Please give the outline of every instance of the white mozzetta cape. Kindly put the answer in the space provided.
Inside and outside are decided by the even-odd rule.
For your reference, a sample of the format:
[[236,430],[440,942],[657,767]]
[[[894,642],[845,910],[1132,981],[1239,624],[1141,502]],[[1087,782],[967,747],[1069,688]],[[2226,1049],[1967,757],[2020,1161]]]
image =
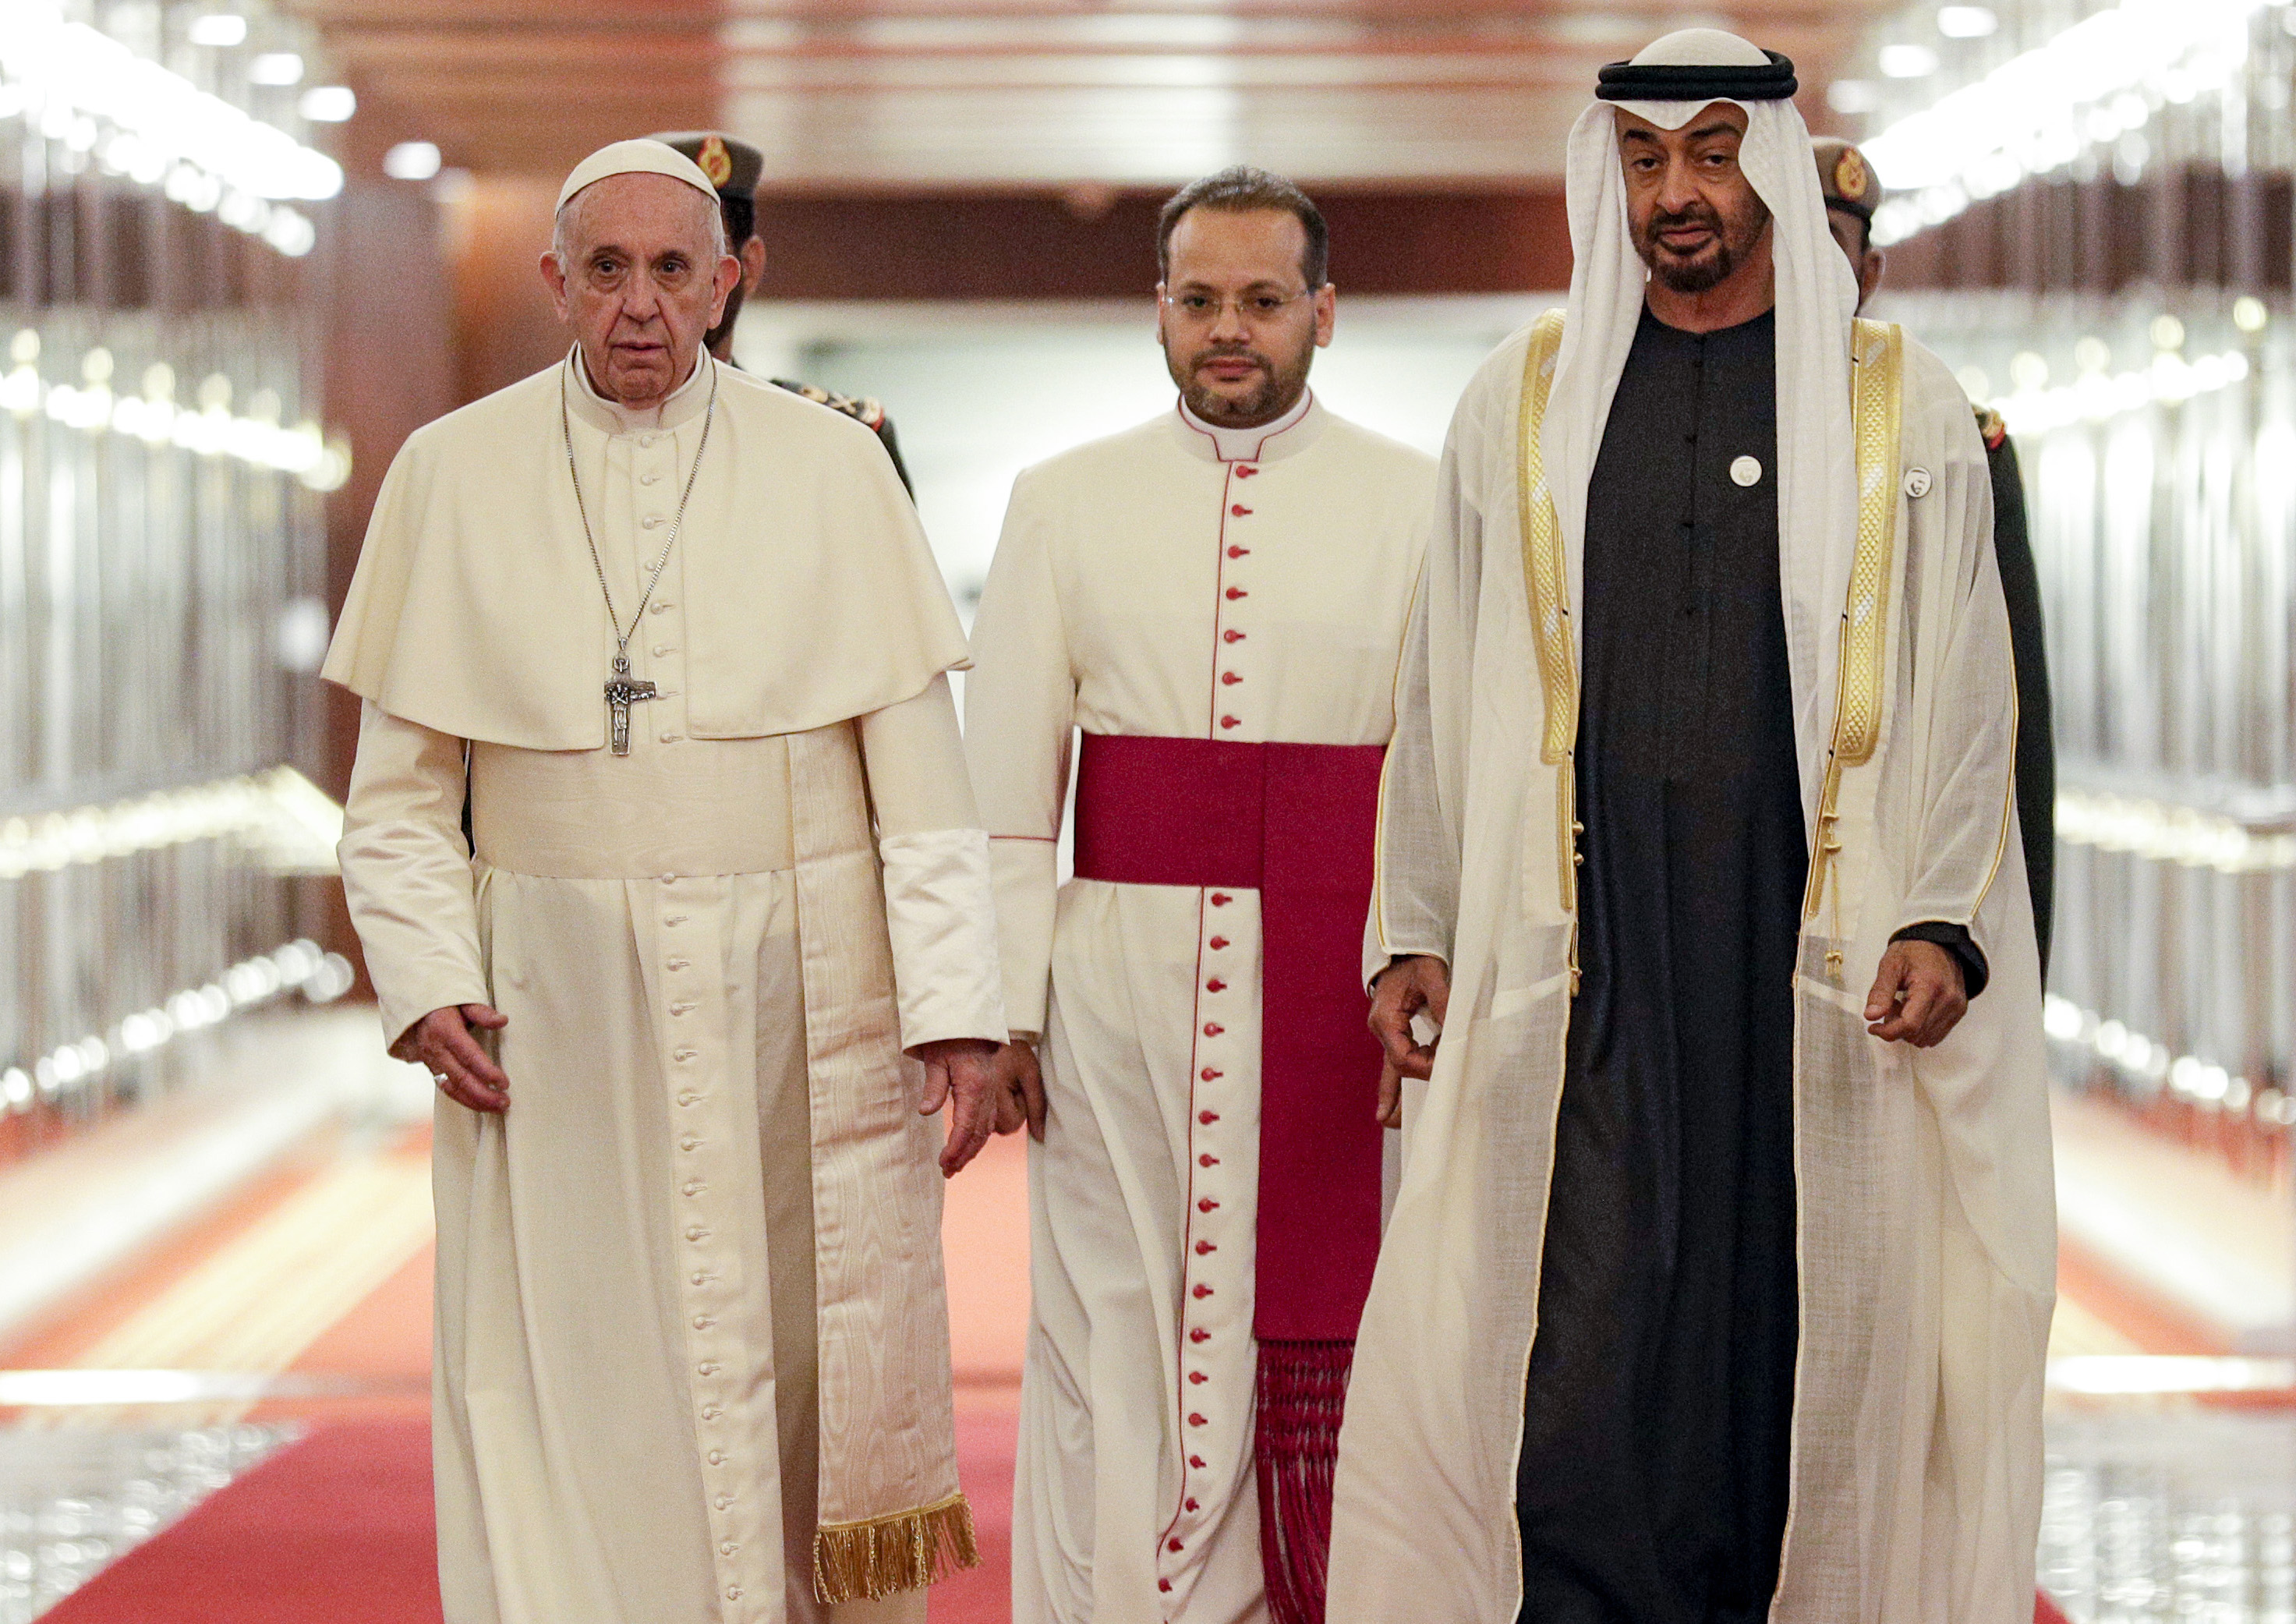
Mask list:
[[[560,423],[561,389],[580,390],[561,363],[447,415],[410,435],[384,480],[324,675],[400,718],[455,736],[541,750],[598,749],[607,741],[603,690],[614,645],[569,476]],[[712,360],[718,414],[676,544],[687,595],[686,724],[694,739],[732,739],[802,732],[889,707],[920,693],[936,674],[967,663],[962,632],[909,501],[876,447],[870,430]],[[627,618],[636,600],[618,581],[616,608]]]
[[[1988,467],[1964,396],[1934,356],[1906,345],[1892,566],[1882,581],[1880,737],[1870,759],[1843,773],[1826,905],[1803,928],[1797,987],[1796,1124],[1800,1324],[1790,1515],[1772,1619],[1782,1624],[2019,1624],[2033,1612],[2044,1355],[2054,1293],[2054,1227],[2037,955],[2013,812],[2014,697],[2007,619],[1995,565]],[[1574,915],[1563,894],[1560,791],[1572,764],[1541,759],[1546,707],[1527,592],[1519,487],[1526,329],[1488,360],[1456,410],[1402,673],[1383,802],[1375,954],[1433,952],[1453,967],[1449,1015],[1431,1082],[1406,1085],[1404,1174],[1359,1338],[1339,1464],[1328,1617],[1333,1624],[1512,1624],[1521,1597],[1514,1489],[1570,1006]],[[1801,124],[1785,103],[1759,103],[1743,162],[1778,220],[1781,567],[1808,824],[1814,829],[1833,728],[1840,627],[1857,529],[1849,439],[1849,286],[1824,233]],[[1578,582],[1586,483],[1639,301],[1607,108],[1592,109],[1571,143],[1574,296],[1544,437],[1570,590]],[[1869,1038],[1861,1005],[1891,933],[1923,920],[1965,923],[1990,964],[1991,981],[1948,1040],[1927,1052]]]

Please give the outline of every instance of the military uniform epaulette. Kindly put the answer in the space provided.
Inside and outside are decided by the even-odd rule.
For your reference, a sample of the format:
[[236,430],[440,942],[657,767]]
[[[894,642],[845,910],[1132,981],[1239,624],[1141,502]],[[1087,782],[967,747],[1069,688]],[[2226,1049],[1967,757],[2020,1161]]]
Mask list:
[[2005,422],[1998,412],[1988,406],[1976,405],[1973,408],[1978,428],[1988,453],[1998,450],[2007,439],[2007,431]]
[[775,386],[797,394],[805,398],[850,416],[873,431],[882,431],[887,416],[882,404],[873,398],[851,397],[802,382],[777,378],[771,381]]

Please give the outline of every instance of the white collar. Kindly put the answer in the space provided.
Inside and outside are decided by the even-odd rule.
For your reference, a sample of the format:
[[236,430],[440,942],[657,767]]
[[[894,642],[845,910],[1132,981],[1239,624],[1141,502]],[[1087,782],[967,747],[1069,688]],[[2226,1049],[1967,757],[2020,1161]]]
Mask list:
[[1297,402],[1280,417],[1266,423],[1247,428],[1223,427],[1211,424],[1193,412],[1182,397],[1177,407],[1185,424],[1212,440],[1220,462],[1247,462],[1259,460],[1266,441],[1298,425],[1308,414],[1314,403],[1313,390],[1305,390]]
[[710,359],[706,350],[700,351],[687,378],[657,406],[641,410],[629,408],[603,396],[594,385],[578,344],[570,353],[568,366],[574,375],[583,400],[597,409],[585,415],[605,415],[599,426],[612,433],[629,433],[677,426],[698,403],[693,393],[707,374],[704,364]]

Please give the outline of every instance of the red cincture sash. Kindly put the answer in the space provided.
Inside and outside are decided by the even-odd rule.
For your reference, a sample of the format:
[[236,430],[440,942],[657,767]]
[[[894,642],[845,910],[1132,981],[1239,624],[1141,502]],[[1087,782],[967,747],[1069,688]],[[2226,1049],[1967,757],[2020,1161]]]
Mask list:
[[1379,782],[1385,748],[1085,734],[1078,772],[1074,871],[1079,878],[1123,883],[1257,890],[1260,894],[1263,950],[1260,1150],[1254,1329],[1259,1346],[1255,1447],[1271,1618],[1278,1624],[1318,1624],[1322,1615],[1337,1435],[1353,1345],[1379,1245],[1382,1136],[1374,1115],[1382,1052],[1366,1029],[1360,950],[1372,884]]

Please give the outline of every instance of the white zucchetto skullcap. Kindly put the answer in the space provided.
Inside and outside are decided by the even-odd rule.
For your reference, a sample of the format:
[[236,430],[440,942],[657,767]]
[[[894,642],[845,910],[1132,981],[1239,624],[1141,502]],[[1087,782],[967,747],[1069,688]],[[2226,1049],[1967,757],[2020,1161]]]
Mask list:
[[575,167],[561,189],[554,211],[563,209],[578,193],[603,179],[619,175],[637,173],[660,174],[687,184],[708,198],[714,207],[718,202],[718,192],[698,164],[664,143],[650,139],[632,139],[613,143],[594,152]]

